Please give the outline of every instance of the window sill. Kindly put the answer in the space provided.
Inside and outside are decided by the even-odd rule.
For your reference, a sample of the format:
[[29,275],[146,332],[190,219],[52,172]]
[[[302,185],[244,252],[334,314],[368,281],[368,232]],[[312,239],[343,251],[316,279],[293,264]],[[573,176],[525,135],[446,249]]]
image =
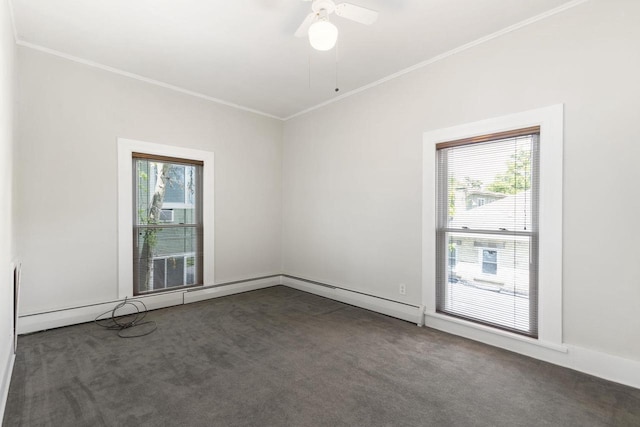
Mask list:
[[[435,312],[425,312],[425,325],[431,327],[448,332],[455,333],[464,337],[496,346],[496,342],[488,342],[487,335],[497,337],[511,341],[515,341],[551,350],[562,353],[567,353],[568,349],[565,345],[528,337],[502,330],[460,319]],[[457,326],[457,332],[449,331],[446,327],[442,328],[443,324],[448,324],[452,326]],[[499,346],[516,352],[517,350],[504,345]],[[466,333],[459,333],[460,326],[464,328]],[[429,318],[435,321],[429,323]]]

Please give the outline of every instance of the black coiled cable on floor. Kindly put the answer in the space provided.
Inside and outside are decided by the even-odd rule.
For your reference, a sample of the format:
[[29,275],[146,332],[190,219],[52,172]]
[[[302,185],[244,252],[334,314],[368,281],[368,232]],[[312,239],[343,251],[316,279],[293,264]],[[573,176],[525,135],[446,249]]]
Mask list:
[[[149,335],[157,329],[157,325],[155,321],[143,321],[147,314],[147,307],[141,300],[128,300],[125,298],[123,302],[119,303],[111,310],[105,312],[97,316],[93,321],[98,325],[109,330],[117,330],[120,338],[134,338]],[[132,306],[135,310],[135,312],[118,316],[115,312],[127,306]],[[126,331],[131,331],[137,328],[143,332],[123,332]],[[148,325],[147,327],[139,328],[139,326]],[[108,317],[104,316],[111,315]]]

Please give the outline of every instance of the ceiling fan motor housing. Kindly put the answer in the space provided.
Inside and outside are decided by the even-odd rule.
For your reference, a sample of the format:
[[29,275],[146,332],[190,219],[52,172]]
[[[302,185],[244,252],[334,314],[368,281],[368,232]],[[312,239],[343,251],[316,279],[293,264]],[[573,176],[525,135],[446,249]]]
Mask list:
[[312,9],[316,14],[320,12],[322,10],[326,11],[327,15],[332,13],[335,11],[336,7],[334,2],[330,0],[315,0],[312,4]]

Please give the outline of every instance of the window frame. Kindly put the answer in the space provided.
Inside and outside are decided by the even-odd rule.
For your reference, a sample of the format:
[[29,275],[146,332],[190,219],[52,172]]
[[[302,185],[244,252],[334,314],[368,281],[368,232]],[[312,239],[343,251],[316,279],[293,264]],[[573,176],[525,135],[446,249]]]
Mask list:
[[[537,249],[538,235],[538,186],[539,144],[540,126],[531,126],[523,128],[510,130],[444,142],[436,144],[437,201],[436,205],[438,216],[436,223],[436,312],[526,336],[538,338],[538,253]],[[511,150],[520,138],[521,144],[528,140],[529,156],[531,162],[530,175],[530,226],[520,230],[499,228],[486,224],[469,227],[451,224],[449,211],[452,177],[448,175],[452,159],[469,149],[474,152],[485,151],[493,152],[499,147],[504,150]],[[513,239],[515,251],[517,247],[516,241],[524,239],[529,242],[529,265],[527,269],[529,280],[528,316],[527,329],[521,322],[518,326],[502,322],[494,316],[482,310],[482,304],[475,306],[471,302],[468,306],[474,306],[475,310],[455,308],[455,299],[449,296],[451,279],[447,277],[450,271],[449,265],[444,258],[450,235],[456,236],[459,232],[483,237],[489,240]],[[500,259],[504,260],[504,243],[478,245],[477,239],[474,243],[478,268],[477,279],[500,283],[505,270],[499,268]],[[465,203],[467,207],[475,209],[476,201],[472,199],[471,203]],[[525,316],[524,312],[518,311],[515,315],[522,320]],[[477,202],[484,199],[478,197]]]
[[[202,221],[203,215],[201,199],[202,195],[202,177],[203,163],[197,160],[180,158],[173,159],[163,156],[155,157],[146,153],[133,152],[132,157],[132,166],[134,170],[132,180],[132,193],[134,197],[134,208],[132,212],[133,230],[134,236],[133,241],[135,249],[136,247],[138,233],[152,229],[168,230],[189,229],[194,230],[198,236],[196,242],[198,248],[197,253],[201,253],[202,243]],[[168,223],[159,220],[156,224],[151,224],[140,223],[137,201],[139,196],[138,181],[139,161],[146,162],[154,179],[147,179],[148,186],[147,190],[148,198],[144,203],[145,207],[151,202],[157,183],[158,163],[170,164],[172,169],[177,166],[183,168],[185,178],[186,176],[186,167],[192,167],[195,172],[196,191],[193,196],[195,203],[190,204],[172,203],[163,203],[160,211],[170,204],[173,218],[173,206],[181,204],[183,209],[195,208],[194,218],[195,222]],[[164,270],[165,274],[164,286],[155,290],[154,265],[151,271],[150,289],[142,291],[138,288],[142,285],[136,282],[135,273],[139,271],[141,260],[134,257],[133,263],[134,271],[133,281],[134,285],[134,296],[140,296],[166,292],[172,290],[201,287],[204,283],[184,284],[178,286],[166,287],[167,274],[166,261]],[[153,256],[151,260],[178,258],[185,252],[178,252],[165,256]],[[198,280],[201,276],[203,257],[196,256]],[[184,187],[185,194],[183,200],[187,199],[187,184],[185,180]],[[183,269],[183,279],[186,273]]]
[[[495,342],[495,334],[508,339],[499,341],[506,347],[515,349],[512,339],[531,343],[561,351],[567,351],[562,345],[562,191],[563,169],[563,104],[551,106],[436,130],[425,132],[423,136],[423,213],[422,224],[423,302],[426,324],[445,330],[456,331],[463,335],[486,342]],[[540,155],[539,206],[538,315],[538,339],[529,337],[441,314],[436,312],[436,184],[436,145],[448,141],[473,140],[482,136],[535,126],[540,126]]]
[[[214,285],[214,279],[214,192],[214,152],[207,151],[122,138],[117,138],[118,164],[118,286],[117,291],[118,299],[134,297],[133,270],[133,209],[133,153],[144,153],[155,159],[163,157],[170,161],[177,159],[187,159],[202,162],[202,219],[203,235],[202,239],[203,261],[203,286]],[[185,286],[174,289],[168,289],[160,293],[154,292],[141,294],[138,296],[150,296],[175,292],[185,292]]]

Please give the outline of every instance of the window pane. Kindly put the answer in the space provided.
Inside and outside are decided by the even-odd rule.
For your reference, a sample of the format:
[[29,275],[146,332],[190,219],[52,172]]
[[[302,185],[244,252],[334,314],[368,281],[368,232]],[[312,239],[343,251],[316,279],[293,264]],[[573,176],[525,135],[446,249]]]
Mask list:
[[447,208],[448,228],[464,228],[482,230],[513,230],[518,231],[531,230],[532,220],[532,145],[535,139],[530,136],[445,149],[446,166],[446,176],[439,179],[446,179],[449,203],[441,209]]
[[180,286],[184,285],[185,273],[184,255],[179,257],[173,257],[167,258],[167,287]]
[[180,165],[173,165],[169,170],[167,176],[164,203],[185,203],[185,167]]
[[534,300],[530,300],[531,292],[529,287],[531,274],[529,261],[530,257],[531,237],[450,232],[445,234],[445,242],[450,247],[455,245],[457,258],[455,264],[448,263],[447,268],[443,270],[444,277],[437,279],[447,285],[438,288],[438,310],[506,328],[529,332],[530,328],[530,309]]
[[[162,289],[166,287],[166,264],[165,259],[156,259],[152,261],[152,270],[148,272],[153,279],[153,283],[152,290]],[[145,275],[147,272],[145,269]]]
[[[136,234],[136,250],[134,264],[136,271],[138,288],[137,293],[175,286],[202,284],[202,275],[200,265],[202,258],[202,254],[199,248],[202,237],[201,230],[194,226],[163,228],[148,228],[138,227]],[[185,284],[185,267],[188,273],[187,282]],[[188,256],[187,265],[185,265],[184,256]]]
[[187,166],[179,164],[156,162],[146,159],[136,159],[136,224],[157,224],[161,223],[194,224],[198,222],[197,209],[197,186],[199,170],[199,166]]
[[191,285],[195,284],[196,276],[196,258],[192,256],[188,256],[190,257],[186,257],[186,281],[185,285]]

